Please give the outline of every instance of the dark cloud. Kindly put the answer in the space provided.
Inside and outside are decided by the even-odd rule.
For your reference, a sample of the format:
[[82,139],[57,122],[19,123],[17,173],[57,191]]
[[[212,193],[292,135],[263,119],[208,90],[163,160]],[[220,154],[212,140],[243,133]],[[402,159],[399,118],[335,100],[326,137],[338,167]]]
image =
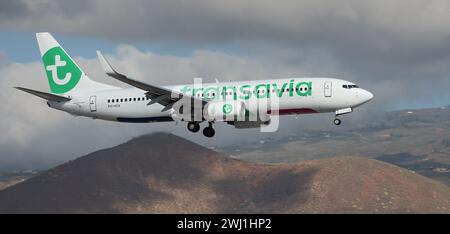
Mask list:
[[116,0],[78,1],[23,1],[7,1],[0,7],[10,14],[15,15],[14,19],[0,23],[4,27],[15,27],[25,30],[36,30],[44,28],[54,32],[100,37],[110,40],[131,42],[136,41],[178,43],[199,45],[239,43],[245,46],[261,42],[267,45],[282,46],[297,49],[318,47],[326,50],[338,59],[343,60],[365,62],[383,61],[387,63],[417,63],[444,58],[448,58],[450,50],[449,44],[450,34],[450,5],[446,0],[426,1],[417,0],[407,1],[360,1],[354,0],[328,1],[203,1],[120,1]]
[[22,16],[26,14],[28,10],[27,6],[24,2],[15,0],[3,0],[0,4],[0,20],[8,20],[8,21]]
[[[218,78],[222,80],[240,80],[308,76],[331,76],[353,81],[375,93],[375,99],[367,105],[371,108],[387,109],[413,106],[417,104],[438,105],[450,103],[450,6],[450,2],[445,0],[427,1],[416,0],[406,1],[381,0],[375,1],[346,0],[336,1],[211,1],[207,0],[195,1],[121,1],[117,0],[69,1],[18,0],[0,2],[0,29],[30,31],[49,31],[62,34],[91,37],[128,44],[139,42],[162,44],[169,48],[195,48],[192,54],[184,57],[155,54],[149,51],[141,51],[129,45],[120,45],[110,59],[120,71],[147,82],[158,84],[189,83],[193,77],[202,77],[209,81]],[[12,162],[23,165],[32,162],[66,160],[98,148],[108,146],[149,131],[168,129],[181,135],[186,134],[184,126],[162,125],[123,125],[80,118],[74,119],[63,113],[48,110],[41,102],[10,88],[16,84],[46,90],[45,75],[39,62],[23,64],[12,62],[0,52],[0,99],[15,98],[0,107],[0,112],[5,118],[0,125],[4,134],[0,137],[0,164],[5,165]],[[217,137],[213,142],[196,135],[187,136],[206,145],[213,145],[217,142],[230,143],[242,141],[242,137],[233,137],[234,130],[227,126],[221,126]],[[95,79],[102,81],[106,79],[97,61],[90,59],[77,58],[88,73]],[[240,135],[246,138],[261,136],[257,130],[242,130]],[[313,117],[316,122],[329,121],[330,116],[324,115],[319,118]],[[358,116],[358,111],[351,115],[356,119],[372,115],[363,112]],[[57,147],[50,149],[42,146],[54,141]],[[300,125],[306,122],[301,118],[291,122]],[[233,52],[228,53],[220,48],[233,47]],[[67,146],[66,141],[79,143]],[[209,46],[215,46],[213,51]]]
[[450,58],[450,3],[445,0],[428,1],[414,0],[405,2],[388,0],[374,1],[343,0],[337,1],[210,1],[138,1],[101,0],[91,1],[7,1],[5,6],[12,5],[17,6],[7,12],[17,16],[10,20],[2,20],[0,27],[34,31],[47,30],[71,35],[96,37],[123,43],[145,42],[154,43],[163,43],[174,48],[187,47],[202,47],[208,45],[216,45],[220,46],[235,45],[240,53],[270,56],[276,50],[293,51],[298,53],[289,58],[291,62],[301,63],[305,58],[304,50],[314,53],[324,54],[332,59],[342,74],[350,73],[361,80],[417,79],[425,74],[441,77],[449,71],[442,71],[439,66]]

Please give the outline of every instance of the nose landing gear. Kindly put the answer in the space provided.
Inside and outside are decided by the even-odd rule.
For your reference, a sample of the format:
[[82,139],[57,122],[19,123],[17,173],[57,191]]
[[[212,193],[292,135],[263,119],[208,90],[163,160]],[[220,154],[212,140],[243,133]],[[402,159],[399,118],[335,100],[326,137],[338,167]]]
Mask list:
[[336,126],[337,124],[337,126],[341,124],[341,120],[339,118],[338,120],[338,116],[350,113],[354,110],[353,109],[349,107],[349,108],[340,109],[335,111],[335,117],[334,121],[333,121]]
[[340,125],[341,124],[341,120],[337,118],[334,119],[334,124],[336,125]]

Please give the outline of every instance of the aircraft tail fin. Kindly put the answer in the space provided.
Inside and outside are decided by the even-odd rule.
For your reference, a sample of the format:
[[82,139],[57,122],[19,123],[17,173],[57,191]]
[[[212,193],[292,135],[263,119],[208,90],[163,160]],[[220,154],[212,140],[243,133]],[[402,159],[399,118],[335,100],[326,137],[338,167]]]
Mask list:
[[51,93],[56,94],[68,94],[76,92],[92,91],[105,89],[116,88],[112,86],[96,82],[90,79],[64,49],[54,38],[50,33],[46,32],[36,33],[36,36],[49,84]]

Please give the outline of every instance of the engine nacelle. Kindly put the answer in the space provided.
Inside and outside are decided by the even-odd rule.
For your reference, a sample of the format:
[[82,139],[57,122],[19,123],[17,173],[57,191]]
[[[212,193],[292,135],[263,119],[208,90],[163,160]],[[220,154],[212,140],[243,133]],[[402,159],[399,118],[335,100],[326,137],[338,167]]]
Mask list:
[[181,115],[176,111],[173,108],[170,112],[170,114],[169,114],[172,119],[176,122],[182,121],[183,119]]
[[270,124],[270,119],[266,121],[257,120],[259,121],[240,121],[228,122],[228,124],[233,125],[234,125],[235,128],[240,129],[255,128],[259,128],[263,126],[266,126]]
[[244,102],[234,101],[216,101],[214,102],[210,102],[206,104],[203,110],[203,114],[204,118],[208,121],[227,121],[244,120],[246,111]]

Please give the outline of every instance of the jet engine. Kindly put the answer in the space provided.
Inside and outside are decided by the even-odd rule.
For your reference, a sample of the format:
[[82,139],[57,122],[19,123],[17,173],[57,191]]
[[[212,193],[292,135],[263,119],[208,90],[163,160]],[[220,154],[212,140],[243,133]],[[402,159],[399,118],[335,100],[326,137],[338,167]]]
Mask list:
[[208,121],[226,121],[245,120],[246,111],[244,103],[239,101],[216,101],[206,104],[203,110],[203,114],[204,118]]

